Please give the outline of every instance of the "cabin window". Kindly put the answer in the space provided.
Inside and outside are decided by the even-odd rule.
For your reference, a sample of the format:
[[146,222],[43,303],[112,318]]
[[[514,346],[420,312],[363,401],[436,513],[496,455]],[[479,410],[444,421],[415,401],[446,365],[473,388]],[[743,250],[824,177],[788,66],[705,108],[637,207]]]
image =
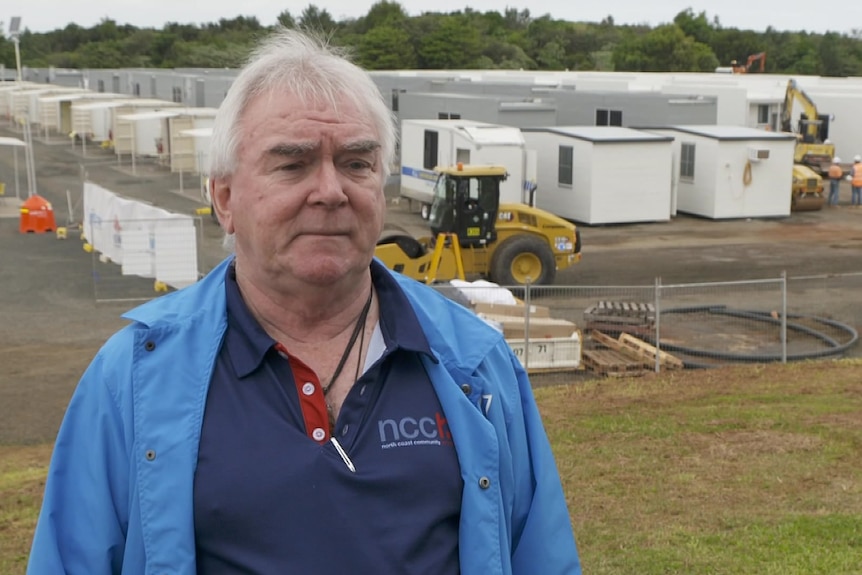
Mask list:
[[176,86],[172,88],[172,101],[176,103],[182,103],[183,99],[182,98],[182,88],[180,87],[176,87]]
[[440,112],[439,114],[438,112],[438,119],[449,120],[454,120],[461,119],[461,114],[457,113]]
[[558,177],[558,184],[570,186],[573,184],[573,146],[560,146],[559,148]]
[[758,104],[757,121],[758,124],[768,124],[770,119],[769,108],[769,104]]
[[438,132],[431,130],[425,130],[424,135],[424,144],[423,167],[428,170],[432,170],[437,166],[438,160]]
[[684,143],[681,144],[680,165],[680,176],[682,179],[693,180],[695,173],[695,143]]
[[622,126],[622,111],[620,110],[596,109],[596,126]]

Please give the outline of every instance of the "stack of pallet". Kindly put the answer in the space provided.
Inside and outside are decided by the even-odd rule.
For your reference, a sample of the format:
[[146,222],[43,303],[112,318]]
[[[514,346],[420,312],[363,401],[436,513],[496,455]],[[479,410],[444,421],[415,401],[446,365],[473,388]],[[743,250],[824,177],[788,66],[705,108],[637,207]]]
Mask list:
[[585,330],[597,330],[613,334],[626,333],[645,336],[653,332],[655,323],[655,307],[652,303],[617,301],[600,301],[585,310],[584,314]]
[[583,363],[586,369],[602,375],[639,375],[647,371],[652,371],[655,367],[657,354],[660,369],[665,370],[682,369],[685,365],[679,358],[660,350],[640,339],[624,332],[616,339],[607,334],[597,330],[591,330],[589,335],[594,348],[582,352]]

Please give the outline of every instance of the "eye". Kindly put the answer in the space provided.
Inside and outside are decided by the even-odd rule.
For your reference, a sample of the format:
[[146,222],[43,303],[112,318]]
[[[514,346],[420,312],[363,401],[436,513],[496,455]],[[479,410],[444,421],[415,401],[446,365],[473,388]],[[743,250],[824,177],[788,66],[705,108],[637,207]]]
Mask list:
[[283,165],[279,167],[279,171],[296,171],[302,169],[305,165],[301,162],[292,162]]
[[353,170],[361,170],[370,168],[371,164],[369,162],[361,160],[354,160],[348,163],[348,167]]

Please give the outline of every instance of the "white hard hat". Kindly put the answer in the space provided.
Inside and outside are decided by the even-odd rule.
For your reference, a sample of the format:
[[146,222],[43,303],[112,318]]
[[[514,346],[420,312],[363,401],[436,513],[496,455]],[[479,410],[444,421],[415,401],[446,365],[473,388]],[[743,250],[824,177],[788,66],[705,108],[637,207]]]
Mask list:
[[862,156],[858,155],[854,156],[854,162],[859,163],[857,162],[862,162]]
[[832,163],[840,163],[841,161],[841,159],[839,157],[835,156],[832,161],[834,162]]

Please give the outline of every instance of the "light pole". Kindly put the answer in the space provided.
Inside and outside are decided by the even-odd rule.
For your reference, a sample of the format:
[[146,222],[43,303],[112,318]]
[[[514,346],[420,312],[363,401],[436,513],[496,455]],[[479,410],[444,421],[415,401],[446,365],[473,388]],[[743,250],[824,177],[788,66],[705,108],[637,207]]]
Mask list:
[[17,76],[17,81],[22,82],[22,73],[19,42],[19,36],[21,17],[15,16],[10,19],[9,35],[14,45],[16,62]]

